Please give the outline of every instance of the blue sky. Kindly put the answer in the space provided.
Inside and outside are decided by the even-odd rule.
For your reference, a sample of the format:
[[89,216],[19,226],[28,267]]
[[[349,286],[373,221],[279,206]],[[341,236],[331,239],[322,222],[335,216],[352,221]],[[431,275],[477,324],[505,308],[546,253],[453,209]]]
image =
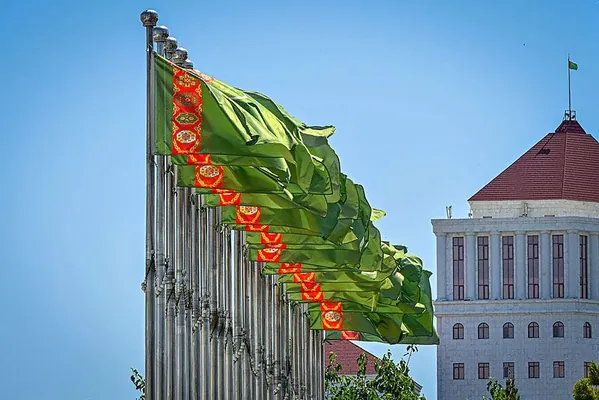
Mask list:
[[[108,1],[1,2],[4,56],[0,68],[3,78],[0,127],[5,149],[0,168],[5,193],[0,198],[0,250],[3,255],[0,299],[3,309],[0,336],[2,391],[4,399],[110,400],[134,398],[128,367],[143,365],[143,297],[140,288],[144,267],[144,208],[145,78],[144,33],[138,15],[145,8],[155,8],[200,70],[239,87],[266,93],[308,124],[335,124],[338,130],[332,141],[349,176],[365,186],[371,204],[389,213],[379,225],[386,240],[407,245],[434,273],[434,238],[429,219],[443,217],[446,205],[453,205],[454,217],[467,216],[466,199],[548,132],[557,127],[567,106],[567,52],[580,67],[573,74],[573,105],[587,133],[599,130],[596,94],[599,83],[599,2],[595,0],[565,1],[329,1],[275,2],[263,1],[175,2]],[[435,348],[422,348],[412,359],[412,371],[429,399],[436,399]],[[381,356],[388,346],[371,344],[364,347]],[[398,346],[391,350],[400,357],[404,349]]]

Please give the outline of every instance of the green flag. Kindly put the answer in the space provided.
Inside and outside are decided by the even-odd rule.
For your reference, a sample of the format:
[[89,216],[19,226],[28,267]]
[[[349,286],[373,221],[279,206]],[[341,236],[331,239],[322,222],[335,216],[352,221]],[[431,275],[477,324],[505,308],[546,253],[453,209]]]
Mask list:
[[259,165],[274,169],[281,164],[281,159],[285,160],[287,164],[282,172],[290,172],[293,181],[305,192],[321,190],[330,192],[331,188],[330,176],[324,164],[308,150],[297,133],[289,131],[285,125],[267,109],[255,101],[244,92],[198,72],[180,68],[154,53],[154,74],[156,150],[157,154],[175,156],[191,156],[207,154],[215,156],[257,157],[276,160],[273,165],[267,163]]
[[571,62],[573,61],[568,60],[568,68],[572,70],[578,70],[578,66],[577,63]]

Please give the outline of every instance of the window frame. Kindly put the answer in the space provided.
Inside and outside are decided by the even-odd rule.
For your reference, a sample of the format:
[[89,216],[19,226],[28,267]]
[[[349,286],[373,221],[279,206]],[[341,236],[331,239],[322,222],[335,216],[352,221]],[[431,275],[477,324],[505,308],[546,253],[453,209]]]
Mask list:
[[483,300],[488,300],[490,295],[489,278],[490,271],[489,268],[489,236],[479,236],[477,239],[477,272],[478,278],[477,287],[478,299]]
[[565,362],[563,361],[553,361],[553,378],[565,378]]
[[503,236],[502,239],[502,299],[515,299],[515,280],[514,276],[515,272],[514,265],[514,236]]
[[557,234],[552,236],[552,260],[553,282],[553,287],[552,298],[564,298],[565,294],[565,275],[564,252],[564,234]]
[[483,379],[488,380],[490,375],[490,370],[488,361],[487,363],[478,363],[478,379]]
[[464,363],[453,363],[453,380],[464,380],[465,378],[464,367]]
[[[540,338],[539,325],[537,322],[533,321],[528,324],[528,338]],[[531,328],[532,330],[532,336],[531,333]]]
[[465,300],[465,285],[464,240],[464,236],[452,237],[452,251],[453,291],[453,300]]
[[[478,325],[477,334],[478,332],[478,339],[489,339],[490,337],[489,326],[487,323],[483,322]],[[481,334],[482,331],[482,336]],[[486,334],[486,338],[485,336]]]
[[528,378],[531,379],[539,379],[540,377],[540,362],[528,362]]
[[537,299],[540,298],[539,255],[539,235],[529,235],[527,238],[527,265],[528,287],[528,298],[533,298]]
[[[452,328],[452,334],[453,340],[464,340],[464,328],[463,324],[459,323],[455,323]],[[457,338],[456,335],[456,331],[457,333]]]
[[554,322],[552,331],[553,333],[553,338],[564,338],[565,336],[565,326],[562,321],[557,321],[555,322]]
[[580,276],[580,299],[589,299],[588,271],[588,236],[584,235],[579,235],[579,254]]
[[583,324],[583,338],[586,339],[591,339],[592,337],[592,326],[588,321]]
[[515,375],[515,366],[514,362],[503,362],[503,379],[514,379]]
[[[514,331],[515,331],[513,323],[509,322],[507,322],[503,324],[503,338],[506,339],[514,339]],[[506,333],[506,328],[507,330],[507,336]]]

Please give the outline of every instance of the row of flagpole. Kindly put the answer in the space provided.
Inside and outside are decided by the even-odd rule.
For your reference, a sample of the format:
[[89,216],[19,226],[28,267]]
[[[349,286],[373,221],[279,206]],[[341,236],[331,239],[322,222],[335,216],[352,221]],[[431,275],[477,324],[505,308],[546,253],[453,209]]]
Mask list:
[[220,209],[203,208],[202,197],[192,189],[176,187],[176,169],[169,157],[153,155],[154,132],[153,117],[152,51],[156,52],[181,67],[194,69],[186,50],[179,47],[176,39],[170,36],[167,27],[157,26],[158,16],[155,11],[147,10],[141,13],[141,21],[146,29],[147,75],[147,136],[146,267],[143,287],[145,294],[145,367],[147,400],[240,399],[272,400],[277,399],[324,399],[324,358],[322,332],[311,330],[303,304],[292,304],[274,277],[262,275],[259,263],[247,261],[244,256],[245,234],[220,224]]

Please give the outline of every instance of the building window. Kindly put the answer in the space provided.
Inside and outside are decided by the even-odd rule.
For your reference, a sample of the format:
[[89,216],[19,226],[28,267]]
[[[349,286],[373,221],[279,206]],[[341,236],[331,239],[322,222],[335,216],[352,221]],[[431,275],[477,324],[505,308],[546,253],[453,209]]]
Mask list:
[[503,338],[508,338],[513,339],[514,337],[514,325],[510,322],[508,322],[503,325]]
[[460,339],[464,339],[464,327],[461,323],[457,323],[453,325],[453,339],[455,340]]
[[537,234],[533,236],[528,236],[528,246],[527,250],[528,256],[528,298],[540,298],[539,287],[539,238]]
[[534,322],[531,322],[528,326],[528,338],[539,338],[539,327],[538,323]]
[[464,300],[465,296],[464,289],[464,237],[454,237],[453,240],[453,300]]
[[464,378],[464,363],[453,363],[453,379],[456,380],[463,380]]
[[584,299],[588,299],[588,258],[587,260],[588,252],[588,237],[581,235],[580,238],[580,298]]
[[589,377],[589,373],[591,362],[584,362],[584,378],[588,378]]
[[553,298],[564,298],[564,254],[563,235],[553,235],[552,239],[553,241]]
[[481,379],[489,379],[489,363],[479,363],[478,366],[478,378]]
[[513,236],[503,236],[502,239],[503,278],[503,299],[514,299],[514,240]]
[[503,378],[506,379],[514,379],[515,374],[514,373],[514,368],[515,370],[514,363],[512,362],[504,362],[503,365]]
[[478,339],[489,339],[489,328],[488,324],[484,323],[480,323],[478,327]]
[[583,326],[583,337],[586,338],[592,338],[592,330],[591,325],[589,322],[585,322],[585,323]]
[[478,299],[489,299],[489,240],[488,236],[477,237],[478,245]]
[[540,363],[538,362],[529,362],[528,365],[528,377],[531,378],[539,378],[540,376]]
[[565,362],[563,361],[554,361],[553,364],[553,377],[556,378],[564,378],[565,376]]
[[558,321],[553,324],[553,337],[559,338],[563,338],[564,336],[564,325],[562,322]]

